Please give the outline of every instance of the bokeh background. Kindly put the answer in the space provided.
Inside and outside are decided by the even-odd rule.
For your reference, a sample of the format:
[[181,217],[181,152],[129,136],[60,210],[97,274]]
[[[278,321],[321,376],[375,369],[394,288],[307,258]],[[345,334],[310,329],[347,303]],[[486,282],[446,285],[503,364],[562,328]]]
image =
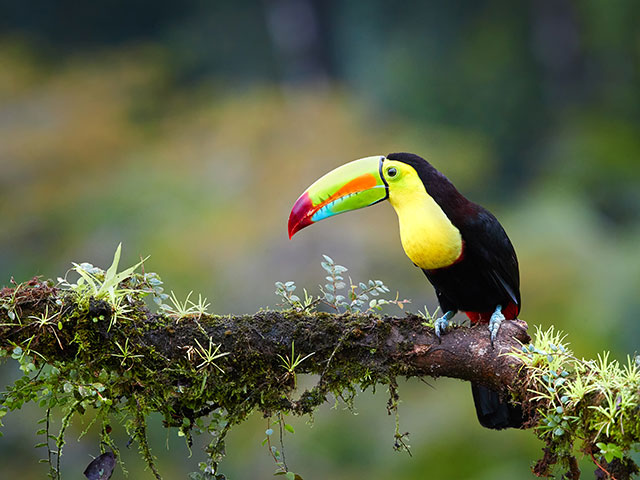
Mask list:
[[[590,357],[607,348],[618,360],[640,349],[640,4],[637,0],[571,0],[413,2],[293,0],[182,1],[104,0],[94,2],[1,0],[0,5],[0,283],[64,275],[73,260],[107,266],[119,241],[124,243],[123,266],[149,254],[146,270],[156,271],[179,297],[193,290],[208,297],[217,313],[250,313],[267,306],[276,307],[273,282],[292,280],[314,292],[324,275],[319,265],[323,252],[347,267],[355,280],[378,278],[412,302],[410,310],[436,306],[432,288],[402,252],[393,208],[386,204],[329,220],[287,239],[286,224],[290,207],[302,190],[327,170],[359,157],[407,150],[426,157],[472,199],[494,211],[509,233],[521,259],[523,318],[533,326],[556,326],[567,333],[577,355]],[[425,383],[401,381],[400,427],[411,432],[412,457],[392,451],[394,419],[386,415],[384,388],[357,396],[356,416],[331,402],[312,418],[291,419],[297,434],[286,437],[286,461],[306,479],[531,479],[530,467],[543,445],[529,432],[484,430],[475,421],[468,384],[441,378]],[[47,453],[33,448],[40,411],[29,408],[5,417],[4,437],[0,439],[0,477],[32,479],[45,477],[47,467],[37,462]],[[223,469],[230,479],[269,479],[275,468],[262,442],[267,421],[256,415],[231,433]],[[183,441],[152,419],[152,444],[166,478],[185,478],[203,457],[197,444],[190,459]],[[75,441],[85,426],[78,422],[72,429],[62,464],[66,478],[77,478],[98,448],[95,434]],[[150,478],[123,432],[116,432],[131,478]],[[17,366],[6,363],[0,367],[1,388],[17,376]]]

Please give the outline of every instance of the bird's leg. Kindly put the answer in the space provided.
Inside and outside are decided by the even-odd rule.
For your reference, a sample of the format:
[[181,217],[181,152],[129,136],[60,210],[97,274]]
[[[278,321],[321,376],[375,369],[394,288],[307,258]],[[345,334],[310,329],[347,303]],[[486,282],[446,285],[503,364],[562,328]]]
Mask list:
[[435,332],[437,337],[441,342],[441,333],[447,328],[449,324],[449,320],[455,315],[455,311],[449,310],[442,316],[435,320],[434,325]]
[[490,335],[492,349],[495,340],[496,340],[499,329],[502,322],[505,318],[502,312],[502,306],[498,305],[495,310],[490,319],[489,326]]

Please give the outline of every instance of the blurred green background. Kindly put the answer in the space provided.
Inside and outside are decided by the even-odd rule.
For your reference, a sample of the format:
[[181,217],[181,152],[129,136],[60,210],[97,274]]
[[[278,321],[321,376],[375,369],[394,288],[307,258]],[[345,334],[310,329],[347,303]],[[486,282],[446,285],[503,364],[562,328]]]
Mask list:
[[[568,333],[577,355],[591,357],[608,348],[618,360],[640,348],[640,6],[637,0],[570,0],[413,2],[292,0],[182,1],[103,0],[94,2],[0,0],[0,285],[40,275],[50,279],[64,274],[74,260],[107,267],[119,241],[124,242],[123,266],[149,254],[146,269],[159,272],[168,287],[182,297],[192,289],[208,297],[217,313],[251,313],[264,306],[276,307],[273,282],[291,280],[312,290],[324,279],[319,264],[323,252],[349,267],[354,280],[378,278],[412,302],[410,310],[436,306],[432,288],[401,250],[395,215],[387,204],[336,218],[304,231],[289,242],[285,229],[290,207],[302,190],[326,171],[355,158],[403,150],[426,157],[468,196],[495,212],[509,233],[521,260],[523,318],[531,325],[556,326]],[[531,479],[530,467],[543,445],[529,432],[484,430],[476,422],[468,385],[455,380],[400,382],[402,430],[410,431],[413,457],[392,451],[394,419],[386,415],[384,388],[358,395],[355,416],[331,402],[312,418],[292,419],[297,432],[286,441],[287,462],[306,479]],[[47,467],[36,462],[47,453],[33,448],[40,411],[32,408],[6,416],[0,451],[3,478],[43,479]],[[266,421],[256,415],[231,433],[223,469],[230,479],[269,479],[276,467],[262,445]],[[152,444],[166,478],[185,478],[203,457],[198,444],[191,459],[182,440],[153,419]],[[69,435],[63,462],[65,478],[77,478],[98,449],[96,434],[75,441],[85,426],[76,424]],[[115,430],[132,478],[150,478],[123,432]],[[6,363],[0,367],[1,388],[17,376],[17,366]]]

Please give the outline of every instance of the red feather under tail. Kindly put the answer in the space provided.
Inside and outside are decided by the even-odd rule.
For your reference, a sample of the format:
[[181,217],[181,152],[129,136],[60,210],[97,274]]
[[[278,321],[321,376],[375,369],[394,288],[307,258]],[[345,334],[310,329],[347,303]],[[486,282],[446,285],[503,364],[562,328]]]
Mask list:
[[[489,323],[491,316],[494,312],[493,311],[481,312],[471,312],[467,311],[463,313],[465,313],[470,320],[471,324],[482,323]],[[502,309],[502,312],[506,320],[511,320],[516,319],[519,312],[519,308],[517,304],[511,302]]]

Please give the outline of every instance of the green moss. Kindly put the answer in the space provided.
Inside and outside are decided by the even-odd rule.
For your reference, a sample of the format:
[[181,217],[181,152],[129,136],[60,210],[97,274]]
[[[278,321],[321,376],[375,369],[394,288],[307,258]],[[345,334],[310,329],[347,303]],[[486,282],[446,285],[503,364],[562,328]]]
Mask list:
[[[21,408],[27,402],[37,402],[49,418],[53,408],[62,410],[62,429],[54,436],[46,429],[40,431],[49,452],[50,476],[57,479],[65,430],[78,412],[106,425],[118,420],[138,443],[142,457],[159,479],[146,439],[145,417],[153,411],[162,414],[165,426],[178,428],[189,444],[193,433],[209,432],[211,438],[203,468],[213,479],[224,452],[224,439],[229,430],[256,411],[267,417],[310,414],[331,395],[352,406],[358,388],[365,389],[381,384],[389,387],[388,411],[396,415],[395,445],[400,449],[408,449],[397,418],[398,397],[395,377],[415,374],[406,364],[388,360],[385,345],[393,327],[410,339],[410,322],[385,322],[371,313],[340,315],[291,309],[283,312],[261,311],[252,316],[238,317],[183,313],[190,308],[185,300],[180,314],[152,314],[144,304],[145,295],[162,296],[160,279],[154,274],[132,274],[107,289],[108,277],[119,278],[116,269],[106,272],[84,265],[95,284],[90,289],[79,281],[63,291],[37,279],[0,292],[0,355],[16,360],[24,374],[0,398],[0,420],[7,411]],[[574,452],[579,449],[619,478],[627,478],[636,467],[628,455],[640,440],[640,369],[633,358],[624,367],[602,355],[596,362],[575,359],[562,336],[552,330],[537,332],[532,343],[511,354],[523,365],[520,383],[513,386],[514,398],[530,409],[530,425],[546,444],[545,453],[533,471],[548,476],[558,464],[573,479],[577,468]],[[318,383],[296,397],[296,373],[316,374]],[[294,340],[296,352],[304,352],[308,358],[292,371]],[[413,350],[413,342],[400,343],[400,353]],[[102,442],[116,449],[105,427]],[[365,337],[369,348],[361,348]],[[265,342],[265,338],[283,340]]]
[[[550,475],[555,465],[559,465],[569,478],[577,478],[576,448],[591,457],[596,465],[623,473],[619,478],[627,478],[638,470],[629,455],[640,443],[640,423],[638,417],[640,406],[640,367],[636,359],[628,358],[626,365],[621,367],[617,361],[610,361],[608,352],[600,355],[596,361],[590,361],[576,358],[570,350],[563,334],[551,328],[547,331],[537,330],[531,344],[522,347],[522,351],[510,354],[524,364],[522,385],[514,387],[514,391],[527,392],[526,398],[519,399],[530,409],[531,423],[540,438],[546,443],[545,454],[533,470],[539,475]],[[599,447],[606,444],[619,453],[617,458],[605,458],[606,452]]]

